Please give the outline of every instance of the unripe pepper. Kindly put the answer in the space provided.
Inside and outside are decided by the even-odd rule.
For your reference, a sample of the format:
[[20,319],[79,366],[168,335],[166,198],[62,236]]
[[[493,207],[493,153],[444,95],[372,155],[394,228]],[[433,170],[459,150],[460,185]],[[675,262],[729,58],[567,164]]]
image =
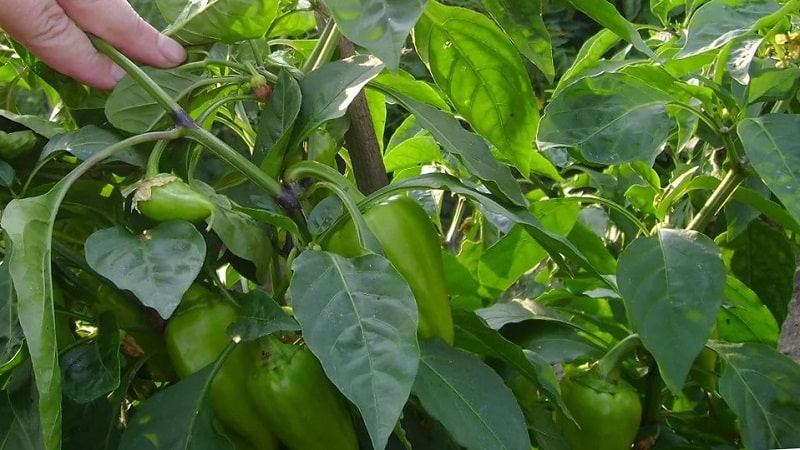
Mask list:
[[567,373],[560,383],[562,398],[576,422],[566,417],[560,410],[556,410],[556,423],[574,450],[630,450],[639,428],[642,412],[642,405],[637,391],[628,383],[617,376],[602,377],[592,371],[573,371]]
[[[185,378],[214,362],[230,342],[226,330],[228,326],[239,318],[239,311],[237,306],[223,299],[219,299],[199,285],[193,285],[183,297],[180,308],[168,321],[165,332],[168,351],[179,376]],[[239,343],[227,358],[211,383],[210,396],[212,410],[223,431],[233,435],[235,440],[246,440],[252,448],[263,450],[273,450],[278,448],[277,440],[260,418],[245,387],[247,377],[258,357],[258,346],[251,342]]]
[[[452,315],[445,281],[443,260],[437,231],[423,208],[415,201],[407,197],[394,197],[369,208],[364,214],[364,220],[380,244],[386,257],[407,281],[416,300],[419,313],[418,335],[423,338],[439,337],[452,346],[454,338]],[[329,251],[348,257],[354,257],[360,255],[360,248],[353,222],[349,221],[343,226],[333,232],[324,248]]]
[[260,341],[262,356],[261,361],[251,373],[247,381],[247,388],[261,416],[284,444],[291,450],[310,450],[314,449],[337,450],[358,450],[357,437],[345,402],[327,378],[319,362],[307,347],[282,343],[277,337],[269,336]]
[[159,174],[140,183],[133,197],[133,206],[145,216],[153,220],[160,222],[171,220],[185,220],[191,222],[198,222],[204,220],[213,213],[215,206],[206,196],[196,190],[176,176],[168,174]]

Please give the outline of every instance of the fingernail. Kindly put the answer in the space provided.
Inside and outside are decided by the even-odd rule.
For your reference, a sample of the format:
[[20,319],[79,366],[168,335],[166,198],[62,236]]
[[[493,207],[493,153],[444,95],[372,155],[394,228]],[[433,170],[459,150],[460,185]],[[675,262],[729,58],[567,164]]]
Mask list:
[[174,65],[178,65],[184,61],[186,57],[186,53],[183,47],[177,42],[165,36],[160,36],[158,46],[161,53],[168,61]]
[[126,75],[126,72],[119,66],[115,64],[113,64],[110,70],[110,74],[115,84],[120,80]]

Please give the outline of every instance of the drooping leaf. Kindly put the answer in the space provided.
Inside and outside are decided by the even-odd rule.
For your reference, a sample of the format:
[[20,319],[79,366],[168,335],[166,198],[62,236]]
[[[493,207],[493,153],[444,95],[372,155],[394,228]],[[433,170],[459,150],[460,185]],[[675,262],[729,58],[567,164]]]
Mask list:
[[764,182],[783,204],[796,221],[800,221],[800,155],[800,130],[797,126],[796,115],[788,114],[768,114],[755,118],[748,118],[738,122],[737,131],[751,165],[762,178]]
[[92,234],[85,242],[86,262],[96,271],[113,282],[118,288],[131,290],[144,305],[154,308],[164,320],[169,318],[177,307],[183,295],[200,272],[205,259],[206,245],[203,237],[192,224],[182,221],[168,221],[140,235],[134,235],[123,227],[116,227],[100,230]]
[[304,338],[310,349],[319,359],[328,377],[337,387],[360,410],[375,448],[384,448],[407,400],[418,369],[419,349],[416,336],[418,320],[417,306],[408,284],[385,257],[373,254],[351,259],[320,251],[304,251],[294,262],[291,268],[294,272],[289,289],[293,304],[295,316],[302,327]]
[[256,289],[237,297],[241,310],[239,319],[228,327],[228,333],[232,336],[237,336],[243,340],[254,340],[278,331],[299,331],[300,327],[294,319],[282,309],[278,303],[262,290]]
[[550,36],[542,17],[542,0],[482,0],[482,4],[487,11],[509,36],[522,55],[532,62],[545,76],[548,81],[553,82],[555,74]]
[[487,17],[477,12],[466,9],[447,6],[431,1],[414,29],[414,42],[420,56],[426,62],[437,85],[441,87],[459,114],[465,118],[476,132],[485,137],[526,177],[530,172],[534,138],[539,117],[536,101],[527,72],[518,51],[498,26]]
[[604,164],[619,164],[632,161],[651,161],[660,152],[674,125],[668,115],[666,105],[672,98],[662,91],[651,87],[639,79],[621,73],[607,73],[595,77],[583,78],[564,88],[547,106],[538,131],[537,141],[540,149],[545,150],[562,147],[577,148],[583,157],[592,162]]
[[780,4],[770,0],[712,0],[698,8],[690,18],[687,30],[686,44],[675,58],[687,58],[701,53],[719,48],[736,38],[753,30],[757,23],[780,9]]
[[[207,450],[233,450],[233,446],[227,439],[216,432],[212,425],[213,417],[208,392],[213,375],[220,365],[220,360],[157,393],[143,402],[123,433],[119,446],[119,450],[160,450],[164,449]],[[228,356],[224,352],[221,357]]]
[[745,343],[741,344],[713,344],[713,348],[726,363],[719,381],[719,392],[737,416],[739,420],[742,442],[747,449],[790,448],[800,447],[800,365],[790,359],[773,348],[758,343]]
[[[110,123],[119,129],[134,134],[150,131],[161,121],[165,118],[166,112],[162,106],[158,104],[146,90],[129,76],[125,76],[117,85],[110,95],[105,105],[105,113]],[[172,98],[178,100],[187,94],[188,90],[200,77],[188,72],[175,69],[157,69],[145,66],[141,69]]]
[[280,173],[282,162],[291,136],[295,121],[300,111],[302,96],[299,85],[295,79],[285,70],[281,70],[268,102],[260,114],[257,129],[257,136],[252,159],[258,165],[269,175],[276,179]]
[[399,66],[401,51],[412,28],[419,18],[425,8],[426,0],[325,0],[338,27],[346,37],[356,44],[365,48],[379,58],[391,71],[396,71]]
[[662,229],[657,235],[636,239],[624,250],[619,259],[617,281],[630,318],[644,345],[657,361],[660,372],[668,388],[675,393],[680,392],[693,361],[702,349],[716,320],[718,310],[724,299],[726,272],[719,249],[713,241],[704,235],[693,231]]
[[443,342],[437,339],[421,341],[422,358],[413,390],[425,410],[445,426],[458,443],[468,449],[480,450],[489,449],[530,450],[531,446],[523,414],[510,389],[503,383],[502,379],[475,355],[449,347]]
[[99,316],[99,324],[97,338],[91,342],[82,343],[59,356],[63,382],[62,387],[63,394],[78,403],[88,403],[112,391],[118,387],[120,382],[120,369],[121,365],[119,349],[120,343],[120,336],[119,329],[113,314],[107,313]]
[[376,58],[363,55],[359,55],[350,58],[329,63],[310,73],[304,78],[300,84],[302,95],[302,103],[295,127],[293,137],[297,142],[307,137],[312,130],[326,121],[343,116],[346,112],[347,108],[365,84],[380,73],[383,67],[382,63]]

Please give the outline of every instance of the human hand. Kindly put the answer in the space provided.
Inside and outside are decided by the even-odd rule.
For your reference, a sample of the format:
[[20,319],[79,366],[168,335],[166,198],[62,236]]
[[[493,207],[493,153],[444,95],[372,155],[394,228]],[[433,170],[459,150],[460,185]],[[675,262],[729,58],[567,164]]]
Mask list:
[[125,0],[0,0],[0,27],[34,54],[54,69],[98,89],[112,89],[125,72],[107,57],[96,50],[83,29],[105,40],[125,54],[145,64],[164,68],[179,65],[186,57],[184,49],[175,41],[161,34],[141,18]]

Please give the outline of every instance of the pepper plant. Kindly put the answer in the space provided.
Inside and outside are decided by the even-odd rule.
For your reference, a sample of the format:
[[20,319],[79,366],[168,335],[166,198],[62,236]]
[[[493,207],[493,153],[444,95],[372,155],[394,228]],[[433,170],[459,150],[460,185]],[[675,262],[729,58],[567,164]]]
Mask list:
[[[648,2],[493,0],[442,3],[433,0],[215,1],[132,1],[144,18],[187,45],[189,60],[170,71],[139,66],[99,39],[93,43],[128,73],[112,92],[93,91],[50,70],[16,42],[3,37],[0,53],[0,195],[3,261],[0,265],[0,448],[7,449],[464,449],[758,449],[800,447],[800,366],[775,349],[793,287],[800,218],[800,0],[652,0]],[[565,14],[599,29],[572,52],[554,27]]]

